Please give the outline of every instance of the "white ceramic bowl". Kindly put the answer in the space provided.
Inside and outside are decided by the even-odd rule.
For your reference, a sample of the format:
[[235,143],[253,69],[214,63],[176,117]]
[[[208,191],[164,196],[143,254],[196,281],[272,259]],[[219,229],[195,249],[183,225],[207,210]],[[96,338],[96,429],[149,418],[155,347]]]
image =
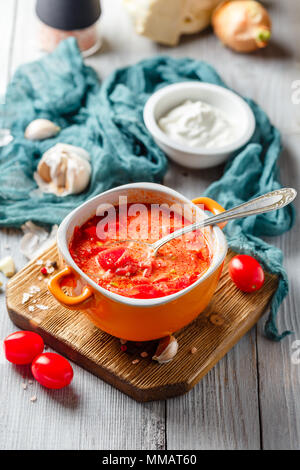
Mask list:
[[[215,85],[199,82],[182,82],[164,87],[152,95],[147,102],[144,109],[144,121],[148,130],[152,135],[157,144],[170,158],[179,164],[191,168],[206,168],[215,166],[222,163],[227,160],[232,153],[240,148],[248,142],[254,132],[255,126],[255,120],[253,112],[245,101],[233,92],[225,88]],[[226,146],[215,149],[209,149],[202,147],[191,147],[175,142],[166,135],[160,128],[158,124],[159,119],[165,115],[172,109],[183,103],[186,100],[196,101],[200,100],[222,110],[237,127],[237,137],[233,142]]]

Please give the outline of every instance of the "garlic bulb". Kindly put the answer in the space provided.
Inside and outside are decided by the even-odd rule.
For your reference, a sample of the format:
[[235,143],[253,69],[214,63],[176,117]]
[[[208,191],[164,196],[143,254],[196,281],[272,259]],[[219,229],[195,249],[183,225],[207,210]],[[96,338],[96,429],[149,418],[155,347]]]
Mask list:
[[271,36],[271,21],[267,11],[259,2],[251,0],[237,0],[233,1],[226,1],[216,8],[213,14],[212,21],[213,28],[215,33],[224,44],[229,47],[238,52],[250,52],[260,48],[266,47]]
[[58,196],[65,196],[71,194],[77,194],[83,191],[89,183],[91,175],[90,155],[82,148],[67,144],[59,143],[54,146],[44,153],[38,165],[37,172],[34,173],[34,178],[41,190],[46,193],[52,193]]
[[43,140],[52,137],[56,136],[61,129],[61,128],[48,119],[36,119],[31,122],[27,127],[24,134],[25,138],[32,140]]

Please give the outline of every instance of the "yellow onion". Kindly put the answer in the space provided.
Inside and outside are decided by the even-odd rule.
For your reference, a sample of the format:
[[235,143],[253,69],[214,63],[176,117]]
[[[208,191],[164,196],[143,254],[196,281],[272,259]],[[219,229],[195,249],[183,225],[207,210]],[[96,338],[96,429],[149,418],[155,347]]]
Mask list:
[[250,52],[260,48],[266,47],[271,36],[271,21],[268,12],[259,2],[250,0],[236,0],[234,1],[226,1],[217,7],[212,16],[212,23],[214,31],[218,38],[227,46],[238,52]]

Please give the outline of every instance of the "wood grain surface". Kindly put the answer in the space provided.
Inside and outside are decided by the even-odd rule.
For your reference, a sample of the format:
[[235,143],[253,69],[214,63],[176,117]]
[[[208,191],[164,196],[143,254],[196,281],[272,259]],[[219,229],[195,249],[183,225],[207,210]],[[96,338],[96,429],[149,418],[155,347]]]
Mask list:
[[[230,252],[227,256],[217,290],[209,305],[194,322],[175,334],[179,345],[179,350],[173,361],[164,365],[160,365],[151,359],[158,342],[128,343],[128,352],[121,352],[119,340],[98,329],[79,311],[68,310],[57,302],[47,289],[47,279],[40,274],[41,265],[34,259],[8,282],[6,292],[8,313],[15,324],[21,328],[38,332],[51,347],[67,356],[73,361],[138,401],[145,402],[155,400],[161,400],[183,394],[191,389],[236,343],[258,320],[264,311],[277,286],[277,278],[268,274],[263,288],[252,294],[246,294],[238,290],[228,276],[228,263],[234,254]],[[59,262],[56,244],[39,256],[39,262],[49,260]],[[23,293],[29,293],[32,286],[40,290],[28,300],[23,302]],[[148,358],[143,358],[139,355],[146,350]],[[197,348],[197,353],[191,354],[191,347]],[[135,359],[140,361],[136,364],[132,364]]]
[[[300,366],[291,362],[294,341],[300,338],[300,223],[298,218],[292,231],[268,241],[282,249],[290,283],[290,292],[277,314],[279,331],[290,329],[295,333],[278,344],[268,341],[263,334],[264,318],[243,337],[189,393],[166,401],[138,403],[73,363],[74,379],[71,387],[55,392],[47,391],[35,383],[25,393],[21,386],[22,380],[31,376],[27,369],[11,367],[0,354],[0,392],[2,401],[5,405],[0,408],[0,449],[142,449],[146,450],[177,449],[300,449]],[[211,63],[229,86],[238,92],[255,100],[266,112],[282,134],[283,151],[279,162],[282,184],[299,188],[300,174],[299,146],[300,142],[300,106],[291,103],[291,82],[300,79],[300,2],[295,0],[263,0],[271,15],[273,26],[272,40],[267,49],[249,55],[237,54],[223,47],[209,30],[191,37],[184,37],[177,48],[163,47],[135,34],[130,20],[122,7],[122,0],[102,0],[103,14],[100,26],[105,45],[98,54],[86,60],[87,64],[93,66],[102,80],[116,69],[157,54],[167,54],[173,57],[189,57]],[[40,54],[36,39],[35,0],[0,0],[0,68],[1,91],[19,65],[37,58]],[[208,185],[222,175],[223,166],[197,172],[170,164],[164,183],[191,198],[201,195]],[[19,251],[20,230],[2,229],[0,233],[0,257],[12,254],[19,270],[28,262]],[[0,295],[0,332],[2,340],[16,328],[7,315],[4,290]],[[32,404],[29,399],[31,394],[37,394],[37,402]],[[299,213],[300,199],[296,198],[295,205]],[[0,275],[2,283],[7,280]]]

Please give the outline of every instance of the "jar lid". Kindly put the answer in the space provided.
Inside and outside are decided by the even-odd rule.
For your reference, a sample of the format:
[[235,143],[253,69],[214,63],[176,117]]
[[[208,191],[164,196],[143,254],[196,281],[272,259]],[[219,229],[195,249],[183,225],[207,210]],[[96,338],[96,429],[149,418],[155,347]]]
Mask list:
[[90,26],[96,22],[100,16],[101,13],[100,0],[37,0],[36,7],[36,13],[39,19],[47,25],[57,29],[66,30],[71,30],[82,29]]

